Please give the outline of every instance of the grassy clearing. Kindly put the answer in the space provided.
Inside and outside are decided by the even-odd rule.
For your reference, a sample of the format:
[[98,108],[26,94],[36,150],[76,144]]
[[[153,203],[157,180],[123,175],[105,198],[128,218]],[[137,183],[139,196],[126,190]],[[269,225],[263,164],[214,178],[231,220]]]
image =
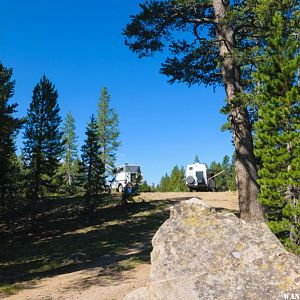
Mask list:
[[[166,209],[172,202],[168,200],[159,200],[146,202],[140,201],[123,206],[117,205],[120,199],[116,196],[100,201],[93,219],[89,219],[83,210],[82,204],[84,200],[80,198],[56,198],[52,199],[39,217],[39,231],[32,232],[25,223],[20,226],[16,226],[14,231],[0,232],[0,293],[8,295],[15,293],[19,290],[17,283],[21,283],[38,278],[43,278],[103,264],[104,269],[107,265],[114,272],[119,272],[131,269],[143,262],[149,262],[149,254],[151,250],[151,239],[158,228],[167,218],[169,213]],[[108,256],[107,261],[99,263],[99,258],[104,255]]]

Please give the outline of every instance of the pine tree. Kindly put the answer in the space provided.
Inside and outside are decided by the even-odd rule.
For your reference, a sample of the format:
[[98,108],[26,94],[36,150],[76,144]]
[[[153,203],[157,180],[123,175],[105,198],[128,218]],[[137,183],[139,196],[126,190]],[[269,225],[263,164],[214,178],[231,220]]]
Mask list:
[[35,223],[37,211],[37,203],[46,193],[54,191],[55,187],[53,180],[58,167],[61,156],[64,149],[62,139],[63,134],[60,130],[61,118],[59,115],[60,110],[57,101],[58,95],[54,85],[44,75],[34,89],[31,103],[29,108],[25,126],[24,139],[24,146],[23,151],[26,168],[26,180],[27,190],[26,194],[30,205],[32,222]]
[[152,187],[148,185],[147,181],[145,179],[140,186],[139,189],[140,192],[150,192],[152,191]]
[[[214,178],[215,184],[215,190],[218,191],[227,191],[228,189],[228,187],[226,177],[224,173],[222,173]],[[214,172],[216,174],[224,170],[222,164],[217,162],[213,161],[210,166],[210,170]]]
[[198,155],[196,155],[194,159],[194,163],[200,163],[200,160]]
[[185,172],[183,167],[179,168],[177,165],[172,169],[170,177],[170,181],[169,186],[170,184],[169,191],[174,192],[179,192],[188,191],[188,189],[185,183]]
[[0,217],[3,216],[7,219],[10,219],[10,214],[15,206],[18,194],[18,182],[19,170],[15,152],[16,150],[15,139],[22,122],[13,116],[16,111],[17,104],[9,104],[8,101],[13,95],[15,82],[11,80],[12,74],[12,69],[5,68],[1,62],[0,65]]
[[158,188],[159,192],[169,192],[170,190],[169,191],[170,183],[170,178],[168,174],[167,173],[161,178],[160,183]]
[[75,159],[76,161],[78,151],[77,150],[78,145],[77,144],[77,137],[75,131],[76,127],[75,124],[75,120],[71,112],[68,112],[63,125],[63,139],[65,143],[65,148],[63,156],[64,161],[63,164],[63,170],[65,186],[68,193],[74,193],[75,189],[75,175],[76,177],[75,168]]
[[229,171],[230,176],[228,178],[228,187],[230,191],[236,191],[237,189],[236,177],[235,164],[235,154],[233,154],[231,159]]
[[299,86],[297,86],[296,74],[300,66],[299,44],[296,39],[293,29],[299,28],[299,23],[291,27],[291,21],[287,20],[288,16],[277,11],[273,16],[266,42],[266,47],[261,62],[255,75],[258,84],[256,102],[259,108],[258,115],[258,120],[255,126],[255,137],[256,154],[259,158],[261,163],[259,174],[260,193],[259,198],[265,208],[270,227],[286,245],[295,251],[300,252],[300,209],[299,196],[300,184],[299,180],[300,176],[300,103]]
[[225,170],[224,175],[226,183],[226,191],[230,190],[231,191],[235,191],[236,189],[235,169],[234,164],[234,157],[230,162],[230,159],[228,155],[225,155],[222,162],[221,167],[222,165],[222,170]]
[[105,169],[104,164],[101,158],[101,151],[98,143],[99,139],[98,125],[94,116],[92,116],[87,126],[86,133],[87,137],[83,146],[81,150],[82,154],[81,156],[82,160],[82,164],[81,168],[83,184],[85,192],[86,206],[88,210],[89,214],[92,214],[95,208],[96,201],[105,188],[105,176],[104,178]]
[[118,140],[120,133],[118,128],[119,124],[118,116],[115,110],[110,107],[110,102],[111,96],[110,96],[106,87],[104,87],[101,92],[100,100],[98,106],[98,124],[99,138],[99,142],[101,149],[102,154],[101,155],[102,161],[104,162],[106,174],[110,174],[112,169],[114,168],[114,164],[116,159],[116,152],[120,145],[120,141]]
[[158,189],[161,192],[181,192],[188,191],[188,189],[185,183],[185,171],[183,167],[179,168],[177,165],[172,169],[170,177],[167,173],[161,179]]
[[235,171],[234,160],[234,156],[231,161],[228,155],[225,155],[221,163],[216,162],[214,161],[210,164],[210,168],[208,168],[216,174],[220,172],[225,171],[225,172],[219,175],[214,178],[215,184],[215,190],[218,191],[235,191],[236,189]]
[[245,99],[245,91],[251,89],[252,82],[249,77],[249,73],[253,66],[254,56],[249,57],[251,47],[256,47],[260,45],[256,29],[262,27],[256,26],[251,5],[255,6],[255,0],[241,1],[235,1],[213,0],[209,1],[189,0],[154,0],[146,1],[140,5],[140,12],[135,15],[131,16],[131,20],[124,30],[125,40],[126,45],[141,58],[164,50],[168,51],[165,62],[162,63],[161,73],[169,77],[169,83],[179,82],[191,85],[197,84],[212,85],[222,84],[226,92],[227,109],[236,152],[236,163],[240,212],[241,218],[245,220],[254,222],[263,220],[262,208],[257,199],[259,187],[256,181],[257,177],[257,168],[253,145],[251,119],[249,115],[248,103]]

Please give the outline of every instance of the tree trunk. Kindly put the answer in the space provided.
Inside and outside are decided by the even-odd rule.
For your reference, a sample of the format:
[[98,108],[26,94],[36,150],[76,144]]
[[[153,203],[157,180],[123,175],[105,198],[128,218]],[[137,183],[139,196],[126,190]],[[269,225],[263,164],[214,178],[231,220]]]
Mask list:
[[233,133],[236,155],[236,166],[239,206],[241,218],[247,221],[264,221],[261,205],[257,201],[259,187],[256,181],[257,177],[257,168],[254,153],[251,126],[247,109],[245,106],[239,103],[234,103],[235,97],[244,91],[240,84],[240,68],[237,64],[234,57],[233,52],[235,46],[234,33],[232,29],[228,26],[220,24],[224,18],[229,5],[229,0],[213,0],[216,22],[220,25],[216,25],[216,35],[219,42],[219,49],[220,55],[223,60],[222,65],[222,73],[228,102],[231,106],[230,117]]

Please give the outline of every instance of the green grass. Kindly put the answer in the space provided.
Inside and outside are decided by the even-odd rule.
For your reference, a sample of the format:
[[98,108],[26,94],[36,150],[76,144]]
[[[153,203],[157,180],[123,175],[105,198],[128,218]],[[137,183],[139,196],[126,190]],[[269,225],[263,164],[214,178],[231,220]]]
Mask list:
[[2,284],[0,287],[0,297],[2,293],[2,295],[8,295],[6,296],[16,294],[20,289],[20,287],[16,284]]
[[[37,278],[42,278],[84,269],[96,265],[102,255],[114,258],[103,263],[103,267],[109,266],[115,272],[119,272],[133,268],[143,262],[149,262],[149,256],[151,249],[151,240],[158,227],[168,218],[169,212],[165,209],[172,204],[170,200],[130,203],[124,207],[116,204],[120,202],[118,198],[111,198],[100,201],[92,221],[83,211],[83,199],[79,197],[61,198],[56,197],[48,201],[43,213],[39,217],[39,227],[37,231],[32,232],[23,219],[15,231],[1,232],[0,251],[0,292],[6,294],[18,292],[15,283],[22,283]],[[125,254],[133,249],[138,249],[132,254]]]
[[139,257],[134,257],[134,256],[127,259],[122,260],[118,262],[114,265],[113,264],[112,269],[119,272],[121,271],[125,271],[130,270],[134,268],[140,264],[144,262],[144,260]]

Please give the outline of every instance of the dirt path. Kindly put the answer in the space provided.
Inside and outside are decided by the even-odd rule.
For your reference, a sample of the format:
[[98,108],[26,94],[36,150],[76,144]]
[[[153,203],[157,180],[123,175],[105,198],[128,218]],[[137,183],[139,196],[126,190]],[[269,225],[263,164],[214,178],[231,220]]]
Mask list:
[[[23,289],[15,295],[5,298],[11,300],[23,300],[27,299],[34,300],[54,300],[58,299],[63,300],[67,299],[78,300],[118,300],[122,298],[131,291],[139,287],[145,286],[148,279],[150,269],[150,265],[143,263],[128,271],[117,271],[109,268],[110,264],[106,261],[118,258],[109,256],[104,257],[100,257],[96,264],[83,270],[42,279],[25,283],[21,285]],[[236,193],[228,192],[222,193],[142,193],[139,197],[145,201],[166,200],[183,200],[193,197],[197,197],[203,200],[210,205],[218,208],[237,209],[238,206]],[[128,255],[134,253],[135,249],[130,249],[123,255]]]

